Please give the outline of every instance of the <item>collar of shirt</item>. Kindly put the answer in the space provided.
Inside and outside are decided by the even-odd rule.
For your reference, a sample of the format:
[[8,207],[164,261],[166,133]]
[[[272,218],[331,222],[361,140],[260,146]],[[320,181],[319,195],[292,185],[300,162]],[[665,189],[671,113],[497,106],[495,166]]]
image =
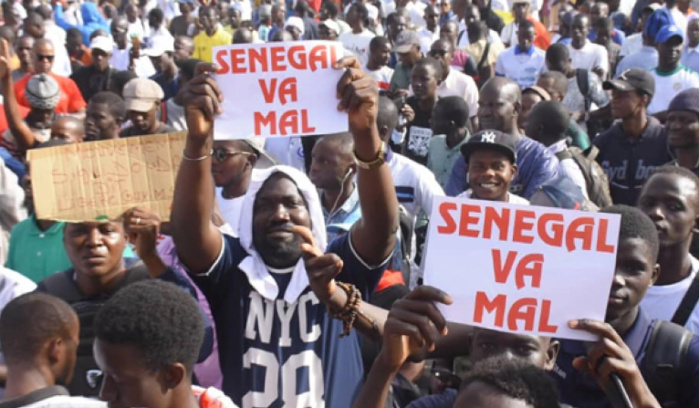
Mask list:
[[651,320],[640,307],[637,318],[630,330],[623,336],[623,340],[632,352],[636,359],[636,361],[641,361],[644,347],[645,343],[646,345],[647,338],[650,333]]
[[345,201],[341,206],[337,208],[331,213],[323,206],[323,214],[326,219],[326,224],[336,223],[341,222],[354,210],[357,205],[359,200],[358,190],[355,184],[354,188],[352,193]]
[[515,45],[514,51],[515,53],[515,55],[525,54],[529,56],[531,56],[534,52],[534,45],[532,44],[529,49],[526,52],[521,50],[519,45]]
[[688,44],[685,48],[685,54],[694,53],[699,53],[699,45],[698,45],[694,47],[689,47],[689,45]]
[[567,144],[566,140],[565,139],[548,146],[547,148],[551,153],[555,155],[557,153],[566,150]]

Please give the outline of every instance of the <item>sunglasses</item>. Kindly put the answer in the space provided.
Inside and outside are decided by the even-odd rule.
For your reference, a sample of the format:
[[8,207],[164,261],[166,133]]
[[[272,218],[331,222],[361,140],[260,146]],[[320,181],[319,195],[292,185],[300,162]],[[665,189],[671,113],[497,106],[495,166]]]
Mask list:
[[431,57],[444,57],[447,53],[447,51],[445,50],[431,50],[430,49],[429,54]]
[[52,55],[43,55],[37,54],[36,56],[37,60],[41,61],[45,60],[51,62],[54,60],[54,56]]
[[214,148],[211,155],[213,159],[219,163],[223,163],[229,158],[238,155],[252,155],[248,152],[233,152],[226,150],[222,148]]

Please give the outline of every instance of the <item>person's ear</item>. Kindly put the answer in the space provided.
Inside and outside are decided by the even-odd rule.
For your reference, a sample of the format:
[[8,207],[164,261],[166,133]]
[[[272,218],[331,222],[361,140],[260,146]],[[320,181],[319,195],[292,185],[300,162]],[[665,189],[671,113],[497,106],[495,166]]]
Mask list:
[[518,170],[518,166],[517,165],[513,163],[512,166],[513,180],[516,175]]
[[650,286],[654,285],[658,278],[660,273],[660,265],[657,263],[655,263],[653,268],[651,278]]
[[161,370],[160,369],[159,378],[162,390],[164,390],[177,388],[187,377],[187,370],[183,364],[179,363],[174,363]]
[[552,371],[555,365],[560,348],[560,343],[556,340],[551,339],[548,347],[546,351],[546,360],[543,369],[546,371]]
[[260,157],[256,154],[249,154],[248,157],[247,164],[249,164],[250,168],[254,168],[259,158]]
[[66,351],[66,345],[64,340],[59,336],[54,338],[48,343],[47,348],[47,354],[46,356],[50,365],[52,366],[60,363],[64,359],[64,355]]

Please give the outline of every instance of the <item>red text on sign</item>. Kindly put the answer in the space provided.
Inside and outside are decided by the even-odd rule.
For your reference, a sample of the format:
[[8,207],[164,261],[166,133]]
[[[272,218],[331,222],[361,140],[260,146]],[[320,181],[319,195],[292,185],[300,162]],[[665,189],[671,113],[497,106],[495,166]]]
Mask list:
[[[522,330],[531,331],[535,330],[540,333],[556,333],[558,329],[558,325],[551,325],[549,322],[550,318],[551,304],[551,300],[541,300],[534,298],[520,298],[509,304],[507,295],[501,294],[497,295],[491,300],[485,292],[480,291],[476,293],[474,305],[474,322],[483,324],[485,318],[485,314],[495,314],[492,323],[495,327],[504,328],[514,331]],[[518,327],[520,322],[523,323],[523,328]]]

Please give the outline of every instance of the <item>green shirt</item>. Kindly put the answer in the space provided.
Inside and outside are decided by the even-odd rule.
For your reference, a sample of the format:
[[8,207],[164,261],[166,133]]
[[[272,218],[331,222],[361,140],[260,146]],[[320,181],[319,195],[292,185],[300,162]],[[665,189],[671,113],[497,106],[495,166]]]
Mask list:
[[434,175],[441,187],[445,188],[455,162],[461,155],[461,147],[469,139],[469,134],[457,145],[450,149],[447,145],[445,135],[437,135],[430,138],[428,153],[427,166]]
[[57,272],[63,271],[72,267],[63,243],[63,234],[65,223],[57,222],[44,232],[39,229],[34,216],[30,217],[17,224],[13,229],[10,238],[8,259],[6,266],[20,273],[36,283]]
[[391,79],[389,90],[392,93],[399,89],[403,89],[405,90],[409,89],[410,83],[410,76],[412,67],[405,67],[400,61],[395,67],[393,75]]

